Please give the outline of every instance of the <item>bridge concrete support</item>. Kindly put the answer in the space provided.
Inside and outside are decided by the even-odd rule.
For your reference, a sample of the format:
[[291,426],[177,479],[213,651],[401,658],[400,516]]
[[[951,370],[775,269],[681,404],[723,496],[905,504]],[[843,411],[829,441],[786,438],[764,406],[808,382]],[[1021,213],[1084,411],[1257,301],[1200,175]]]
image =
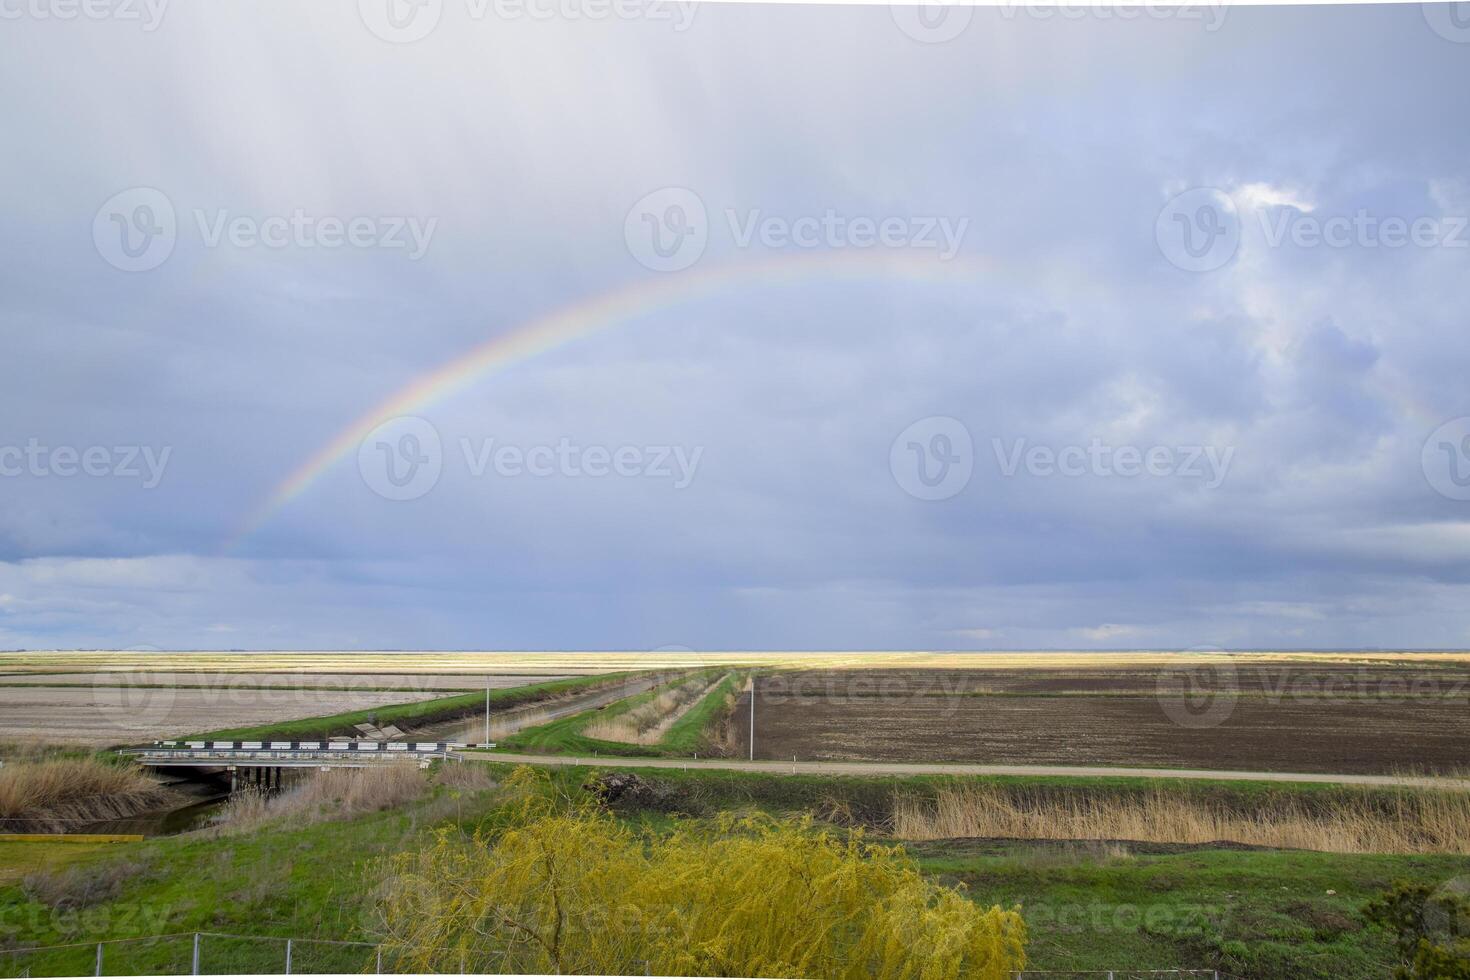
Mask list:
[[264,765],[238,765],[230,767],[231,793],[246,789],[264,793],[278,793],[284,786],[284,767]]

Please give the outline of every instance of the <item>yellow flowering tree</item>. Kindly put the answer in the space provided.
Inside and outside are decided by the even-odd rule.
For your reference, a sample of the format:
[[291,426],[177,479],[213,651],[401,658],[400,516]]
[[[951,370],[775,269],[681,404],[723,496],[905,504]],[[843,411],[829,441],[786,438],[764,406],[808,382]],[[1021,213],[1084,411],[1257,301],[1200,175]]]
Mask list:
[[1006,978],[1024,966],[1025,927],[1018,911],[978,907],[958,891],[923,878],[901,849],[867,843],[858,835],[837,837],[804,821],[725,817],[709,823],[680,822],[663,834],[641,834],[592,806],[559,806],[535,785],[541,778],[525,770],[510,781],[522,791],[496,828],[469,841],[443,831],[430,846],[392,859],[379,908],[388,952],[398,968],[424,972],[494,972],[846,978]]

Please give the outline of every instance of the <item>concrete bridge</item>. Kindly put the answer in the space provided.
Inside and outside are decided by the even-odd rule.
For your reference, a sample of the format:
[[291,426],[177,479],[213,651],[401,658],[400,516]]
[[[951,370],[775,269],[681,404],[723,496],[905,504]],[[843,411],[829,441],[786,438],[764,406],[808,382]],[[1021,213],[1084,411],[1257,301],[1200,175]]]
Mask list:
[[189,741],[158,741],[151,746],[119,750],[144,766],[163,769],[185,768],[229,772],[232,791],[240,782],[266,789],[280,789],[285,770],[355,768],[412,763],[424,768],[436,759],[447,759],[461,749],[493,747],[493,743],[388,741],[369,741],[350,739],[330,739],[313,741],[281,740]]

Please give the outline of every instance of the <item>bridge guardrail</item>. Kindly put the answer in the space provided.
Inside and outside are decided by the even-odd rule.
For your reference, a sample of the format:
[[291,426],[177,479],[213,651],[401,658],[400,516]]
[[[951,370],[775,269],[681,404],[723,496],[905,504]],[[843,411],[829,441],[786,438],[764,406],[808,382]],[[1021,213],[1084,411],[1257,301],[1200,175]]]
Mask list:
[[135,759],[145,765],[212,765],[216,764],[272,767],[321,763],[373,763],[409,759],[419,760],[446,759],[465,748],[494,748],[494,743],[432,742],[375,742],[344,740],[270,742],[236,741],[159,742],[152,746],[120,749],[119,753]]

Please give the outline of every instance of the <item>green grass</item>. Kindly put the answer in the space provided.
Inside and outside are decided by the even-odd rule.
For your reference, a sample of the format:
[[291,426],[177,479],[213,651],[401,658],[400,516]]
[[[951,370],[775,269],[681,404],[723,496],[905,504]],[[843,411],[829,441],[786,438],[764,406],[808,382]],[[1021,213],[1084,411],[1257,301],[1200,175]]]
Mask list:
[[[656,697],[664,684],[613,702],[600,708],[593,708],[539,725],[526,728],[498,740],[497,748],[502,750],[583,755],[636,756],[653,754],[649,747],[602,740],[583,735],[581,730],[593,719],[620,715]],[[667,683],[681,683],[681,678]]]
[[[424,828],[420,806],[347,820],[296,827],[274,826],[252,834],[218,838],[197,834],[118,845],[104,854],[79,857],[77,865],[104,873],[106,864],[124,863],[141,867],[113,900],[75,911],[55,910],[28,899],[20,885],[0,886],[0,946],[62,944],[196,931],[354,940],[368,939],[364,905],[375,859],[412,843]],[[268,950],[257,944],[229,944],[221,939],[215,949],[221,955],[228,945],[228,972],[282,972],[279,948]],[[165,943],[143,967],[177,965],[177,950]],[[364,964],[356,962],[343,968],[356,973]],[[217,961],[209,972],[222,972]],[[180,972],[189,973],[187,959]]]
[[1336,978],[1389,976],[1393,961],[1392,942],[1384,931],[1367,926],[1360,911],[1366,902],[1386,891],[1396,878],[1440,883],[1470,871],[1470,860],[1455,856],[1343,855],[1285,851],[1191,850],[1173,854],[1137,854],[1114,858],[1069,846],[1020,843],[976,845],[948,842],[914,847],[921,869],[949,883],[964,883],[977,903],[1019,904],[1032,938],[1029,948],[1030,968],[1057,971],[1208,968],[1244,977]]
[[739,684],[743,684],[745,675],[732,674],[727,676],[702,699],[671,725],[656,747],[663,754],[676,757],[690,756],[701,749],[707,732],[717,721],[728,696]]
[[[6,844],[0,847],[0,867],[12,869],[0,877],[0,976],[18,976],[23,968],[35,976],[91,975],[96,942],[184,934],[186,939],[106,949],[107,972],[189,974],[192,932],[332,941],[373,942],[373,906],[381,880],[380,860],[426,842],[442,827],[472,834],[499,806],[495,791],[468,792],[436,785],[421,799],[397,808],[319,823],[279,821],[249,832],[223,836],[207,831],[112,845]],[[283,942],[205,937],[203,965],[205,973],[283,973]],[[87,880],[118,881],[118,889],[101,901],[84,901],[81,907],[53,908],[29,897],[22,876],[43,869],[74,871]],[[372,973],[369,951],[299,943],[293,956],[294,972]],[[4,950],[65,944],[87,946],[33,955],[7,956]]]
[[[658,744],[644,745],[603,740],[584,735],[582,730],[592,720],[620,715],[656,698],[665,687],[684,683],[696,674],[684,674],[666,683],[617,701],[602,708],[594,708],[540,725],[524,729],[498,741],[497,749],[508,751],[633,758],[688,755],[697,750],[705,726],[712,721],[720,702],[707,697],[674,725]],[[697,672],[698,676],[713,676],[720,673],[718,669]],[[697,722],[686,723],[690,715],[700,714]]]
[[59,866],[99,851],[120,845],[93,843],[77,843],[69,841],[19,842],[0,840],[0,885],[20,880],[27,874]]
[[[469,715],[484,707],[486,696],[483,690],[475,692],[324,716],[208,732],[187,737],[191,739],[244,740],[327,738],[336,735],[355,735],[355,724],[369,723],[378,725],[399,724],[421,725]],[[575,677],[489,691],[491,710],[510,708],[548,697],[631,677],[640,672],[625,672]]]
[[[1341,855],[1254,850],[1142,848],[1122,858],[1086,845],[1036,842],[946,842],[909,845],[921,870],[946,882],[964,884],[977,902],[1021,906],[1030,928],[1031,967],[1036,970],[1215,968],[1246,978],[1374,978],[1388,975],[1392,953],[1391,937],[1363,921],[1361,906],[1399,878],[1436,884],[1470,872],[1470,859],[1448,856]],[[29,899],[15,876],[0,876],[0,948],[192,932],[371,941],[379,858],[425,841],[439,826],[476,829],[495,810],[494,793],[455,795],[443,787],[425,799],[397,809],[316,824],[267,826],[249,834],[219,837],[197,834],[59,853],[53,844],[26,855],[10,844],[7,865],[27,871],[60,861],[120,882],[116,895],[82,908],[59,912]],[[933,779],[822,777],[662,771],[647,775],[676,789],[675,807],[705,819],[721,809],[802,812],[840,800],[855,809],[880,806],[896,789],[920,790]],[[281,972],[281,944],[205,938],[206,971]],[[108,972],[188,972],[188,942],[109,948]],[[306,971],[309,957],[342,973],[366,968],[362,951],[297,946],[296,971]],[[94,948],[14,961],[16,968],[90,974]],[[1146,780],[1011,779],[1037,787],[1095,785],[1103,792],[1149,787]],[[551,769],[556,787],[574,799],[582,797],[591,766]],[[1253,798],[1263,790],[1259,784],[1232,784],[1210,789],[1216,799]],[[656,831],[669,825],[669,813],[630,811],[623,818]],[[1322,787],[1269,784],[1272,793],[1321,794]],[[0,975],[16,975],[2,953]]]

